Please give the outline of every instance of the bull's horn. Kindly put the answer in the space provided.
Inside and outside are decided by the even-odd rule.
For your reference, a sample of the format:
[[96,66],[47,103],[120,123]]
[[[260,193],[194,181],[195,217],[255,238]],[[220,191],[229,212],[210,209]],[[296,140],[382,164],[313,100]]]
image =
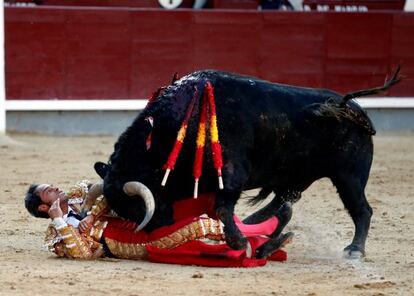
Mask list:
[[82,217],[86,216],[86,214],[91,208],[97,198],[103,194],[103,181],[99,181],[91,186],[88,192],[87,196],[86,196],[81,208],[81,215]]
[[137,232],[144,228],[148,223],[151,219],[154,213],[155,209],[155,201],[153,195],[149,189],[148,187],[147,187],[143,184],[139,182],[133,181],[124,184],[123,189],[126,194],[130,196],[138,195],[139,196],[144,200],[146,208],[146,214],[142,222],[141,223],[135,230]]
[[104,185],[102,180],[92,185],[88,192],[91,197],[95,199],[103,194],[103,185]]

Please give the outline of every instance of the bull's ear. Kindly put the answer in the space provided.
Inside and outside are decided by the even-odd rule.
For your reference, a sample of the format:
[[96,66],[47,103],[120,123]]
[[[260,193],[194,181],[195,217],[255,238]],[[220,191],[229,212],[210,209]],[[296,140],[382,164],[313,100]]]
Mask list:
[[95,172],[103,179],[104,179],[106,175],[110,168],[110,166],[109,165],[102,162],[96,162],[94,165]]

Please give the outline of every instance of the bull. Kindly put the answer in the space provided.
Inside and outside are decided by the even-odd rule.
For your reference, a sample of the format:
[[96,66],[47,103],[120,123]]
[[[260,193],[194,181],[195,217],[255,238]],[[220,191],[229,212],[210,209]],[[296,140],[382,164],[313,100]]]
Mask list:
[[[234,249],[246,249],[247,242],[233,221],[234,208],[243,190],[262,188],[259,194],[253,198],[253,202],[261,201],[272,191],[275,195],[270,203],[246,219],[244,223],[259,223],[268,217],[286,201],[294,202],[300,199],[302,193],[316,180],[326,177],[331,180],[354,223],[355,229],[353,240],[344,250],[346,257],[360,257],[365,255],[365,244],[370,225],[372,210],[366,198],[365,191],[373,158],[373,146],[372,137],[377,132],[366,113],[352,98],[375,94],[388,89],[400,80],[398,68],[394,75],[381,87],[354,92],[344,96],[330,90],[299,87],[267,82],[256,78],[212,70],[194,72],[159,90],[153,101],[140,113],[129,127],[119,137],[107,166],[101,168],[101,174],[104,178],[104,193],[111,208],[121,216],[135,221],[140,224],[139,228],[148,231],[173,223],[172,205],[174,201],[193,195],[193,182],[192,173],[199,112],[192,112],[188,124],[186,139],[182,147],[182,151],[165,187],[160,185],[164,175],[163,166],[167,160],[189,104],[196,93],[195,110],[199,110],[203,90],[208,81],[214,88],[218,126],[222,148],[224,189],[218,189],[217,174],[213,166],[212,158],[206,153],[199,190],[203,192],[215,192],[215,208],[217,215],[223,223],[227,244]],[[257,257],[264,257],[269,254],[262,250]],[[151,135],[151,147],[147,146]]]

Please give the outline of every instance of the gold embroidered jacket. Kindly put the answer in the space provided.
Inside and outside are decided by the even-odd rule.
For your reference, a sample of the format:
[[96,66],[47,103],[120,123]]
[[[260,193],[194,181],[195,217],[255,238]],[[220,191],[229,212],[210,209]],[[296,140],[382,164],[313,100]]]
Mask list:
[[[45,241],[45,247],[59,256],[76,259],[95,259],[104,256],[103,246],[100,242],[102,237],[103,232],[108,223],[107,218],[112,216],[110,210],[105,199],[101,196],[95,202],[88,214],[94,218],[94,222],[88,234],[80,234],[79,230],[71,225],[69,225],[61,218],[54,219],[47,229]],[[224,240],[224,235],[221,222],[204,216],[202,216],[170,234],[158,239],[154,241],[138,244],[131,244],[119,242],[113,239],[105,238],[105,242],[112,254],[118,258],[131,259],[145,259],[147,255],[146,246],[149,245],[161,248],[172,249],[185,243],[192,240],[202,239],[216,241],[220,241]],[[78,197],[84,199],[86,195],[77,187],[74,191]]]

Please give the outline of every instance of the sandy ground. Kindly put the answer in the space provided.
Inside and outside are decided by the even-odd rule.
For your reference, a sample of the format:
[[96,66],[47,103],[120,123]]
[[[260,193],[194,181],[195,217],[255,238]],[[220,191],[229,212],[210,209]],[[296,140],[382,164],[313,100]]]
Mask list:
[[[264,267],[249,269],[227,269],[169,265],[135,261],[106,259],[97,261],[76,261],[57,259],[54,255],[41,250],[43,238],[48,221],[32,218],[23,207],[23,195],[31,182],[47,182],[61,185],[64,189],[82,178],[97,180],[91,165],[97,160],[107,160],[116,138],[106,137],[48,137],[28,135],[11,135],[12,140],[0,138],[0,216],[2,220],[0,228],[0,295],[309,295],[414,295],[414,201],[412,192],[414,188],[414,136],[375,136],[375,158],[367,191],[367,196],[374,210],[371,229],[366,248],[367,256],[364,262],[342,259],[342,250],[352,239],[353,225],[329,180],[322,180],[314,184],[294,207],[294,217],[288,229],[298,234],[293,243],[286,247],[290,259],[285,263],[270,263]],[[241,217],[253,210],[242,205],[237,209]]]

